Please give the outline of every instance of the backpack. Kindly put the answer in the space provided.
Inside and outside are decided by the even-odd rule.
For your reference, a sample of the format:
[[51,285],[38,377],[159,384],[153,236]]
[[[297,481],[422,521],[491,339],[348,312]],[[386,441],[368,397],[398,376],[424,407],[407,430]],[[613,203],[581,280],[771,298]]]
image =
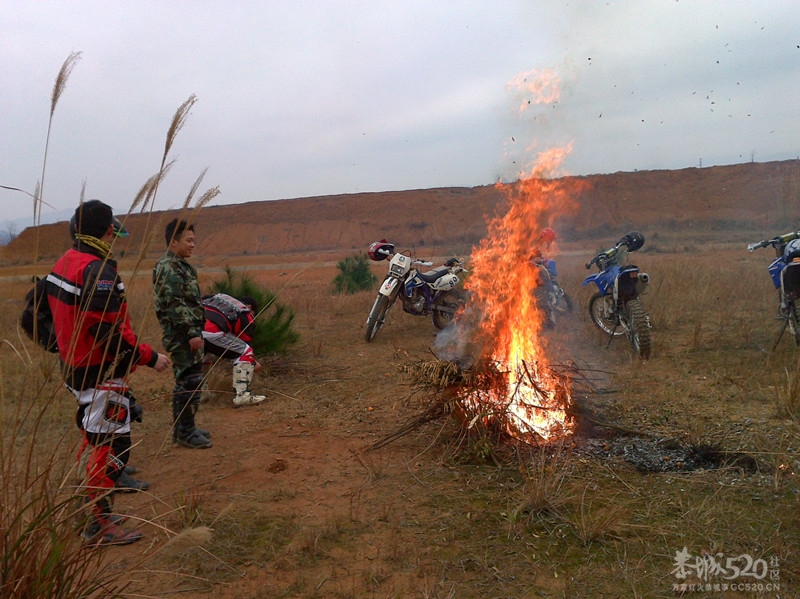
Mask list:
[[25,295],[25,306],[20,318],[20,325],[27,336],[43,348],[52,353],[56,353],[59,351],[57,343],[52,314],[49,303],[47,299],[46,280],[35,277],[34,287]]
[[205,309],[205,315],[206,319],[212,321],[221,329],[232,328],[242,314],[251,313],[250,308],[237,299],[221,292],[214,295],[203,298],[202,303]]

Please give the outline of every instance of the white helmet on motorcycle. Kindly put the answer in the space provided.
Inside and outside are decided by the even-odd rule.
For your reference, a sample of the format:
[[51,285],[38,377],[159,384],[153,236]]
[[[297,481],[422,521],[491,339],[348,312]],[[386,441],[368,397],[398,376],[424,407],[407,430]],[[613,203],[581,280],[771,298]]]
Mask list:
[[368,257],[374,261],[381,261],[386,259],[395,253],[395,248],[394,244],[390,243],[385,239],[372,243],[368,249]]

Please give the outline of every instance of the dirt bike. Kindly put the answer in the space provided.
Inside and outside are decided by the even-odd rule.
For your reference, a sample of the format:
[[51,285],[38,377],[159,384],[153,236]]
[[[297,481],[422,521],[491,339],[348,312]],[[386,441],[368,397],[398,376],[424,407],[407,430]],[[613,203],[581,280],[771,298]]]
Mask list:
[[775,288],[779,290],[779,318],[783,319],[783,324],[773,349],[774,350],[787,327],[794,337],[796,345],[800,345],[800,316],[798,312],[797,301],[800,296],[800,231],[795,231],[766,240],[747,245],[749,252],[772,245],[775,250],[777,256],[767,268]]
[[630,341],[636,354],[647,360],[651,353],[651,326],[648,315],[643,306],[640,296],[646,289],[650,279],[648,274],[640,271],[636,265],[623,265],[628,253],[640,249],[644,243],[644,238],[638,231],[625,234],[613,248],[599,252],[585,267],[589,270],[592,265],[597,265],[599,272],[588,277],[583,281],[582,286],[592,283],[596,284],[599,291],[592,296],[589,302],[590,317],[596,326],[609,335],[609,345],[615,336],[625,335]]
[[539,256],[533,256],[530,261],[533,266],[538,269],[538,281],[533,293],[538,306],[545,316],[544,326],[549,328],[556,324],[556,314],[561,313],[571,312],[573,308],[572,301],[566,293],[557,282],[555,261]]
[[371,244],[368,254],[372,260],[379,261],[390,258],[388,273],[380,287],[366,322],[365,340],[369,343],[384,325],[389,309],[399,297],[404,311],[414,315],[423,316],[430,315],[434,326],[439,330],[450,324],[456,312],[465,302],[463,292],[455,288],[459,280],[457,275],[462,272],[466,272],[460,260],[452,257],[442,265],[426,272],[420,272],[417,267],[430,267],[434,263],[415,259],[406,253],[395,252],[394,245],[384,240]]

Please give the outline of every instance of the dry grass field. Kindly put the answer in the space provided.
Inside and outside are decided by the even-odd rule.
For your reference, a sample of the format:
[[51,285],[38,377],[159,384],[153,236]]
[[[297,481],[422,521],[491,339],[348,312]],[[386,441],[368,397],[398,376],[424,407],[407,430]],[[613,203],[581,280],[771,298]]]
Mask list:
[[[216,396],[201,406],[197,423],[213,432],[214,448],[195,452],[171,445],[169,427],[171,376],[143,369],[132,374],[132,385],[145,409],[144,423],[135,425],[133,462],[152,487],[147,493],[117,495],[117,508],[139,519],[146,539],[134,545],[95,552],[86,565],[114,575],[121,596],[259,598],[290,597],[484,598],[491,597],[683,597],[673,585],[699,581],[675,577],[676,553],[686,548],[694,565],[710,564],[706,555],[744,567],[743,554],[770,564],[763,580],[743,575],[727,581],[717,572],[700,573],[710,585],[703,597],[799,597],[800,455],[798,351],[787,333],[772,352],[778,327],[776,294],[767,276],[768,250],[748,254],[745,245],[775,231],[673,231],[654,235],[654,227],[643,228],[648,241],[634,261],[653,278],[645,302],[653,323],[654,354],[647,363],[634,358],[624,338],[608,343],[588,319],[584,264],[597,248],[613,242],[624,230],[560,245],[560,281],[576,303],[575,311],[544,334],[549,356],[579,373],[573,398],[605,426],[587,422],[575,435],[544,447],[501,445],[470,434],[453,418],[433,421],[374,451],[370,447],[416,417],[437,392],[416,383],[408,367],[431,356],[435,332],[429,320],[392,309],[387,324],[370,345],[363,340],[364,322],[375,295],[372,291],[346,296],[330,294],[336,260],[353,252],[347,245],[338,251],[230,257],[201,252],[196,261],[207,284],[223,264],[245,270],[295,310],[300,344],[286,356],[267,358],[254,387],[269,397],[263,405],[233,409],[227,364],[211,377]],[[26,472],[50,472],[50,484],[71,485],[78,434],[73,422],[74,399],[58,386],[54,360],[19,335],[15,322],[32,268],[7,263],[1,275],[0,415],[3,429],[3,498],[14,496]],[[152,304],[148,261],[122,264],[135,326],[146,341],[160,345]],[[456,243],[416,251],[421,258],[469,253],[469,245]],[[677,456],[705,456],[704,467],[691,469]],[[642,451],[663,461],[642,468]],[[762,583],[762,592],[733,586]],[[375,275],[383,276],[386,264],[374,264]]]

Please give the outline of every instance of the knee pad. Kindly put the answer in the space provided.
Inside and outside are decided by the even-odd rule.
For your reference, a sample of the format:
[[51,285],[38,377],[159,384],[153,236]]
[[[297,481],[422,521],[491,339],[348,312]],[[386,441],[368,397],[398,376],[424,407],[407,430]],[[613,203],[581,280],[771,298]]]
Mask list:
[[176,391],[180,391],[193,392],[199,390],[201,387],[204,377],[202,373],[191,373],[193,374],[184,375],[178,382],[176,389]]

